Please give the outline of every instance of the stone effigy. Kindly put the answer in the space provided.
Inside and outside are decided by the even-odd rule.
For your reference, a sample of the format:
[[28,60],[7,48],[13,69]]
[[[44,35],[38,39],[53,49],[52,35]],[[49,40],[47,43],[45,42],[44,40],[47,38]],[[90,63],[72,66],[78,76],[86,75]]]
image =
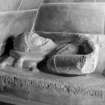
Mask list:
[[[105,101],[105,81],[103,73],[105,68],[105,62],[104,55],[105,48],[104,23],[105,11],[104,13],[105,3],[95,3],[99,0],[94,1],[90,0],[88,4],[86,0],[83,4],[81,0],[49,0],[45,0],[38,10],[37,15],[34,12],[31,16],[33,24],[31,23],[27,29],[16,31],[8,31],[8,33],[12,32],[16,32],[13,37],[9,39],[5,41],[8,36],[4,33],[5,37],[0,37],[2,38],[1,42],[9,45],[8,41],[13,40],[9,51],[8,52],[8,56],[4,57],[5,53],[4,52],[6,45],[4,44],[2,52],[1,60],[0,65],[0,100],[4,95],[6,100],[7,100],[14,104],[21,102],[25,104],[35,104],[36,101],[38,105],[85,105],[104,105]],[[10,30],[14,29],[14,26]],[[21,25],[17,26],[20,27]]]
[[96,68],[97,62],[98,60],[99,46],[93,42],[89,41],[90,39],[86,38],[88,37],[83,37],[83,34],[82,36],[80,35],[73,34],[73,37],[71,34],[72,38],[71,36],[72,41],[66,43],[65,41],[64,45],[60,44],[62,45],[58,46],[62,48],[58,48],[58,52],[57,52],[51,56],[51,55],[49,56],[48,65],[49,70],[51,70],[55,72],[67,74],[72,73],[70,74],[75,73],[76,73],[76,75],[79,70],[80,70],[81,73],[89,73],[93,72]]

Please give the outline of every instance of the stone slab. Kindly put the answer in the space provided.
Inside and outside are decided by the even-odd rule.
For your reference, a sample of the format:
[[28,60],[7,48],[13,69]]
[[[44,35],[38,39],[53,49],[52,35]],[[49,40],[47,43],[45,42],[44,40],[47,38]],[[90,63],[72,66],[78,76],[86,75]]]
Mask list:
[[14,36],[24,32],[30,31],[31,27],[32,29],[33,22],[35,18],[37,10],[29,10],[27,11],[20,11],[8,12],[4,12],[0,13],[0,42],[3,42],[7,37],[12,35]]
[[0,0],[0,11],[6,11],[17,10],[21,2],[21,0]]
[[[1,100],[0,104],[4,104],[4,103],[10,105],[48,105],[50,104],[45,104],[40,102],[34,101],[35,102],[29,101],[27,101],[23,99],[12,96],[8,95],[9,96],[5,95],[0,95],[0,102]],[[2,102],[3,103],[1,103],[1,102]]]
[[0,12],[3,11],[9,11],[22,10],[35,9],[39,8],[41,2],[42,4],[43,0],[0,0]]
[[34,102],[35,101],[40,102],[45,104],[54,105],[59,105],[57,104],[64,105],[104,105],[105,101],[105,77],[100,74],[94,74],[81,76],[73,77],[66,77],[48,74],[40,72],[34,73],[14,71],[16,70],[8,68],[4,70],[0,70],[0,94],[3,95],[12,96],[26,100]]
[[44,0],[44,3],[58,3],[71,2],[69,3],[76,2],[81,3],[88,2],[92,3],[95,2],[99,2],[97,3],[101,2],[105,2],[105,0]]
[[55,43],[59,44],[60,43],[64,43],[69,41],[73,41],[70,39],[72,39],[72,35],[77,35],[75,34],[79,35],[83,35],[82,36],[88,35],[88,36],[90,40],[94,40],[95,44],[99,45],[99,49],[98,60],[97,66],[95,71],[101,73],[104,71],[105,71],[105,52],[104,54],[105,50],[105,35],[99,34],[84,34],[76,33],[72,34],[74,33],[60,32],[38,32],[39,35],[46,38],[52,39]]
[[104,34],[104,29],[105,11],[105,4],[103,3],[96,4],[94,3],[68,3],[65,3],[61,4],[44,4],[39,10],[38,16],[36,21],[35,30],[35,31],[48,32],[64,32],[79,33],[83,33],[100,34]]
[[105,2],[105,0],[95,0],[98,2]]
[[23,10],[34,9],[38,9],[43,2],[43,0],[23,0],[21,5],[19,9],[19,10]]
[[44,0],[44,3],[58,3],[71,2],[69,3],[76,2],[80,2],[78,3],[87,2],[95,2],[97,0]]

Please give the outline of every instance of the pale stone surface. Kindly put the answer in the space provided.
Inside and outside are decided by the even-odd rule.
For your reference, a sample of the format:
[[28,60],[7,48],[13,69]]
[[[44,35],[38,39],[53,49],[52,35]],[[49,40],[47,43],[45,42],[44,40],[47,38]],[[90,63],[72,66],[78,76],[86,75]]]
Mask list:
[[[83,37],[86,33],[86,35],[90,40],[94,42],[95,47],[97,48],[99,47],[98,51],[100,52],[95,55],[96,54],[94,54],[97,60],[92,62],[92,61],[87,63],[87,65],[84,70],[86,72],[88,71],[87,66],[88,67],[90,66],[89,63],[94,63],[96,67],[96,73],[74,77],[67,77],[64,75],[60,76],[52,74],[44,73],[40,72],[36,67],[33,70],[38,72],[26,71],[21,68],[26,68],[30,66],[37,66],[35,62],[37,62],[43,59],[43,54],[37,53],[35,56],[36,49],[33,50],[33,56],[32,53],[24,53],[26,52],[21,53],[17,51],[16,54],[18,55],[11,55],[18,58],[20,58],[18,65],[13,66],[15,67],[11,67],[11,63],[10,61],[14,60],[8,58],[4,63],[2,69],[0,69],[0,94],[16,97],[26,100],[30,101],[39,101],[45,104],[54,105],[104,105],[105,103],[105,80],[103,75],[102,77],[102,73],[105,68],[105,38],[104,31],[105,5],[104,3],[96,4],[98,3],[90,4],[86,3],[84,4],[66,4],[62,5],[58,4],[53,6],[52,4],[48,5],[49,4],[45,4],[41,8],[39,13],[43,13],[37,19],[36,26],[34,31],[37,31],[38,34],[47,38],[47,39],[51,38],[50,42],[51,43],[43,47],[42,46],[46,41],[42,38],[37,37],[37,35],[32,37],[30,43],[31,41],[31,48],[34,45],[39,46],[43,53],[43,48],[45,51],[49,48],[51,48],[50,44],[54,45],[53,44],[54,40],[57,44],[63,42],[71,40],[72,41],[70,32],[82,33]],[[21,33],[25,31],[30,31],[30,29],[35,26],[33,26],[33,19],[35,23],[35,18],[36,14],[33,10],[33,12],[27,11],[28,15],[24,13],[22,12],[24,11],[18,11],[16,17],[14,15],[8,14],[4,16],[4,12],[3,14],[3,18],[1,18],[1,26],[0,30],[2,30],[2,34],[0,35],[1,41],[2,42],[10,35],[8,34],[13,34],[16,36]],[[22,9],[27,8],[25,9],[29,9],[27,5],[23,5]],[[33,9],[34,5],[32,2],[32,7]],[[25,1],[23,0],[23,2],[28,2],[27,0]],[[64,6],[64,5],[68,5],[69,6]],[[9,22],[10,19],[11,25]],[[73,27],[72,29],[70,28]],[[9,66],[4,66],[7,65]],[[89,73],[91,72],[90,70]]]
[[[14,60],[11,64],[10,66],[16,68],[22,72],[27,71],[32,71],[30,72],[34,71],[37,67],[37,63],[41,61],[43,58],[43,54],[35,52],[33,53],[26,53],[28,52],[24,53],[17,51],[12,51],[10,55]],[[27,67],[27,64],[28,64],[29,67]],[[8,66],[7,64],[5,67]],[[26,67],[29,69],[24,68]],[[26,61],[27,63],[25,63]],[[2,64],[1,65],[2,67]],[[33,70],[30,70],[31,69]]]
[[10,11],[23,10],[36,9],[38,9],[40,5],[40,3],[43,3],[43,0],[0,0],[0,12],[3,11]]
[[41,5],[43,2],[43,0],[22,0],[22,3],[19,9],[19,10],[23,10],[34,9],[38,9]]
[[97,67],[96,72],[98,72],[102,73],[104,71],[105,67],[105,52],[104,54],[105,50],[105,35],[99,35],[98,37],[98,41],[97,42],[99,45],[99,58]]
[[40,52],[44,54],[42,55],[48,54],[50,52],[57,46],[55,42],[50,39],[42,37],[35,33],[31,33],[30,32],[26,33],[23,33],[17,36],[14,40],[14,49],[18,51],[26,53],[24,52],[34,52],[32,53],[36,52]]
[[[39,62],[44,59],[45,56],[50,52],[57,46],[56,43],[55,43],[50,39],[42,37],[35,33],[27,32],[28,33],[24,33],[17,35],[19,36],[16,36],[13,42],[14,42],[13,45],[14,46],[12,50],[11,52],[10,50],[10,56],[12,56],[14,60],[13,61],[11,65],[10,66],[17,68],[20,68],[21,70],[26,68],[27,64],[29,67],[29,69],[32,68],[32,72],[34,68],[37,68],[38,61]],[[5,60],[5,62],[4,60],[2,64],[1,62],[1,67],[4,68],[4,65],[6,66],[5,67],[9,65],[7,65],[6,64],[8,64],[9,61]]]
[[[67,54],[63,53],[60,56],[60,52],[58,50],[58,54],[57,51],[54,56],[55,56],[53,60],[50,55],[49,57],[51,57],[51,59],[49,58],[52,62],[54,59],[54,65],[50,65],[53,63],[49,61],[48,62],[48,67],[50,72],[54,71],[55,73],[62,74],[78,74],[78,72],[80,72],[79,74],[89,73],[94,72],[97,65],[98,58],[98,54],[99,50],[96,42],[97,38],[98,37],[94,35],[93,39],[91,39],[87,37],[88,35],[72,34],[70,35],[69,33],[69,36],[72,36],[67,40],[69,43],[71,39],[73,41],[70,43],[74,43],[75,47],[76,45],[78,46],[80,45],[81,47],[82,41],[85,44],[84,41],[87,40],[90,42],[89,44],[91,45],[92,42],[92,44],[91,48],[93,48],[93,52],[92,52],[88,54],[88,52],[89,48],[88,43],[86,45],[83,46],[87,47],[80,50],[86,51],[79,55],[79,53],[77,54],[70,53],[68,52]],[[57,47],[57,46],[52,40],[44,38],[45,37],[40,37],[38,34],[34,33],[29,33],[27,34],[20,34],[19,37],[18,35],[14,41],[15,49],[15,50],[19,51],[20,53],[18,57],[18,51],[17,53],[15,56],[12,56],[18,61],[20,61],[16,63],[19,63],[17,67],[19,66],[22,70],[23,64],[25,61],[33,59],[33,63],[35,61],[36,65],[38,63],[36,62],[42,61],[37,59],[35,53],[34,55],[30,52],[37,53],[35,52],[39,52],[43,54],[41,55],[39,54],[40,57],[38,58],[44,58],[44,56],[51,52],[53,49]],[[76,64],[74,68],[69,67],[70,64],[74,63]],[[61,61],[64,65],[64,66],[59,65]],[[74,58],[72,59],[76,62],[72,62],[71,58]],[[65,47],[67,43],[65,39]],[[82,57],[86,58],[85,60],[81,58]],[[30,56],[26,54],[24,53],[26,53],[30,54]],[[60,51],[64,49],[59,49]],[[21,52],[23,52],[22,56],[21,53]],[[67,67],[65,67],[65,64],[66,64]],[[31,53],[32,55],[32,57],[31,58]],[[63,41],[62,45],[64,43]],[[86,50],[86,48],[87,49],[87,53]],[[54,68],[55,66],[57,67],[55,68]],[[77,36],[77,40],[76,38]],[[12,55],[12,53],[10,54]],[[59,44],[58,45],[59,47]],[[56,54],[57,53],[57,56]],[[58,59],[55,59],[56,58]],[[58,62],[55,62],[56,61]],[[82,63],[84,64],[81,64]],[[58,68],[57,66],[58,65]],[[60,66],[62,67],[59,67]]]
[[[59,74],[78,74],[91,73],[95,71],[97,65],[99,53],[99,46],[97,41],[99,36],[95,35],[94,36],[90,38],[90,33],[89,35],[87,34],[70,34],[68,35],[72,37],[68,39],[66,43],[66,40],[64,43],[66,44],[64,45],[65,46],[59,45],[59,47],[56,49],[59,49],[57,53],[57,50],[56,53],[55,53],[50,56],[49,57],[49,61],[48,59],[47,65],[50,73],[51,72]],[[73,50],[69,44],[69,43],[73,44],[76,48],[77,50],[76,54],[74,51],[74,53],[70,50]],[[61,48],[59,48],[60,46],[61,46]],[[66,48],[67,46],[67,50]],[[60,53],[61,52],[63,53]]]
[[91,3],[96,2],[105,2],[105,0],[44,0],[44,3],[60,3],[71,2],[69,3],[76,2],[80,3],[89,2]]
[[[96,72],[101,72],[104,70],[105,66],[104,67],[105,63],[104,56],[105,56],[104,52],[105,50],[105,46],[104,41],[105,43],[104,28],[104,19],[105,21],[104,14],[105,16],[104,12],[105,4],[103,3],[95,3],[97,4],[91,3],[73,3],[66,4],[67,3],[63,4],[44,4],[40,9],[39,14],[37,18],[35,29],[35,32],[36,30],[38,34],[47,38],[50,38],[57,42],[63,40],[61,41],[68,40],[69,36],[68,33],[86,33],[90,34],[90,37],[91,41],[93,36],[94,38],[94,35],[97,35],[97,39],[98,39],[95,44],[98,44],[99,46],[99,56],[98,63],[96,68]],[[69,10],[70,9],[72,10]]]
[[[76,105],[104,105],[105,101],[105,88],[104,90],[105,85],[105,81],[103,76],[99,74],[94,74],[86,76],[68,77],[57,76],[48,74],[40,73],[34,73],[30,75],[29,73],[25,73],[25,72],[20,74],[20,73],[13,70],[9,68],[0,71],[0,85],[1,89],[0,90],[3,95],[11,96],[11,95],[17,98],[21,98],[25,100],[27,100],[31,102],[38,101],[45,104],[45,103],[51,105],[59,105],[57,104],[64,105],[71,105],[69,104]],[[12,71],[10,72],[8,72],[7,74],[8,69]]]
[[11,35],[15,35],[25,32],[30,31],[30,28],[31,30],[33,23],[34,18],[35,20],[35,16],[37,11],[35,10],[36,11],[32,10],[33,11],[29,10],[31,11],[16,11],[18,12],[14,11],[16,12],[2,13],[0,15],[0,31],[1,29],[0,34],[0,42],[6,38],[7,37]]
[[103,3],[96,4],[94,3],[83,3],[79,4],[77,3],[73,3],[69,4],[65,3],[66,4],[46,4],[42,6],[41,7],[39,11],[36,23],[35,30],[35,31],[48,32],[65,32],[78,33],[82,33],[99,34],[104,34],[104,30],[105,10],[105,4]]
[[22,0],[0,0],[0,11],[6,11],[17,10],[20,5],[21,1]]
[[[96,72],[102,73],[104,71],[105,67],[105,52],[104,54],[105,50],[105,35],[103,34],[104,35],[100,34],[95,35],[97,34],[87,34],[89,39],[93,41],[95,45],[99,45],[99,52],[97,57],[99,57],[98,60],[97,67],[96,68]],[[63,32],[59,33],[55,33],[51,32],[50,33],[44,32],[38,32],[39,34],[40,35],[47,38],[51,38],[53,40],[57,43],[61,42],[60,43],[69,41],[73,41],[71,40],[70,40],[72,36],[70,33],[61,33]],[[84,34],[83,35],[84,37]]]
[[58,3],[71,2],[81,2],[79,3],[84,2],[96,2],[96,0],[44,0],[44,3]]
[[3,44],[8,37],[13,36],[15,37],[17,35],[24,32],[30,31],[30,29],[31,29],[33,25],[33,21],[35,20],[36,12],[38,11],[34,10],[31,10],[27,11],[19,11],[11,12],[7,13],[9,12],[3,13],[5,12],[1,13],[0,14],[0,41],[1,45]]

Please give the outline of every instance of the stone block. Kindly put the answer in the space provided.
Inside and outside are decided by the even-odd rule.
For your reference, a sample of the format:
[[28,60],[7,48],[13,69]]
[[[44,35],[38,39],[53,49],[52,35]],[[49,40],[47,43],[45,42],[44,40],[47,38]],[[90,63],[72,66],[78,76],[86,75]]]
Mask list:
[[17,35],[24,32],[30,31],[31,27],[32,29],[33,22],[35,18],[36,12],[38,11],[34,10],[36,11],[32,10],[32,11],[30,10],[28,11],[16,11],[12,12],[0,13],[0,31],[1,29],[0,34],[0,42],[2,42],[7,38],[12,35],[15,36],[13,35]]
[[35,9],[39,8],[41,2],[42,4],[43,0],[0,0],[0,11],[9,11],[22,10]]
[[21,0],[0,0],[0,11],[6,11],[17,10],[21,2]]
[[43,0],[23,0],[22,4],[20,6],[19,10],[23,10],[34,9],[38,9],[43,2]]
[[[40,102],[44,104],[51,105],[59,105],[57,104],[64,105],[86,105],[104,105],[105,101],[105,94],[104,83],[105,81],[103,76],[99,74],[94,74],[86,76],[67,77],[63,77],[54,75],[46,74],[40,72],[36,73],[29,74],[24,72],[25,73],[16,72],[13,70],[9,68],[9,70],[12,72],[5,72],[8,70],[1,70],[0,73],[0,87],[2,87],[2,90],[0,90],[0,93],[10,97],[9,101],[13,95],[18,101],[18,98],[20,98],[26,102],[30,102],[31,105],[31,102]],[[13,103],[15,103],[14,101]],[[15,100],[16,102],[16,99]]]
[[66,4],[46,4],[42,6],[41,7],[39,10],[39,14],[38,14],[35,27],[35,31],[42,32],[62,32],[79,33],[83,33],[100,34],[104,34],[104,30],[105,10],[105,4],[101,3],[100,4],[90,3],[84,3],[80,4],[76,3],[70,4],[64,3]]
[[95,2],[95,0],[44,0],[44,3],[61,3],[68,2],[72,3],[73,2],[80,2],[78,3],[87,2]]
[[88,3],[99,2],[97,3],[101,2],[105,2],[105,0],[44,0],[44,3],[67,3],[65,2],[74,3],[76,2],[77,3],[81,3],[90,2]]
[[96,0],[96,2],[105,2],[105,0]]

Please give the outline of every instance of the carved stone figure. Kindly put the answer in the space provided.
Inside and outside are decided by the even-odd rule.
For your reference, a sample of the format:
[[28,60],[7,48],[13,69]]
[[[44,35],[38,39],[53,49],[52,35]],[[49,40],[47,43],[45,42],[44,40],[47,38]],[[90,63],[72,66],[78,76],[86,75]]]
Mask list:
[[[75,34],[71,35],[70,40],[67,41],[59,44],[54,43],[53,41],[47,38],[41,37],[35,33],[25,33],[18,35],[14,40],[14,47],[12,51],[10,51],[10,56],[14,59],[12,64],[10,65],[21,70],[24,69],[22,70],[31,71],[37,69],[37,64],[45,58],[45,56],[48,56],[46,63],[47,69],[48,67],[48,72],[50,72],[60,74],[82,74],[94,72],[96,68],[98,60],[99,48],[100,47],[85,35],[84,36],[82,35]],[[7,60],[7,63],[5,60],[1,65],[1,67],[4,68],[10,61]]]
[[55,73],[62,74],[71,74],[75,73],[73,74],[91,73],[95,71],[97,65],[98,59],[99,49],[99,45],[98,45],[91,40],[87,37],[86,36],[73,34],[74,36],[71,38],[76,40],[73,40],[73,42],[67,42],[62,45],[58,46],[56,53],[52,54],[54,55],[49,56],[49,60],[47,61],[47,65],[49,69],[49,72],[51,72],[51,71]]
[[[10,57],[12,57],[14,59],[12,63],[9,66],[12,66],[21,70],[23,69],[23,70],[25,69],[29,71],[30,71],[31,68],[31,71],[35,69],[36,69],[37,63],[43,59],[46,54],[47,54],[56,47],[56,45],[52,40],[41,37],[35,33],[23,33],[21,34],[16,37],[15,37],[13,45],[14,45],[12,50],[10,52]],[[5,68],[6,64],[8,66],[9,61],[10,62],[8,59],[6,60],[1,63],[1,67],[4,68]]]
[[[22,15],[25,19],[21,19],[21,14],[20,12],[24,13],[26,11],[16,11],[16,16],[10,13],[6,15],[6,19],[7,21],[0,25],[7,28],[0,28],[0,56],[0,101],[5,97],[5,101],[10,100],[14,104],[15,100],[18,103],[31,105],[31,101],[35,105],[48,104],[49,105],[105,105],[105,77],[103,72],[105,68],[105,28],[105,3],[98,3],[100,0],[44,0],[44,2],[37,11],[32,9],[38,6],[33,2],[37,2],[39,4],[39,0],[22,0],[21,2],[25,3],[26,2],[30,5],[32,5],[31,10],[26,10],[28,13],[28,17],[27,15]],[[28,5],[21,4],[19,9],[28,9]],[[14,16],[15,17],[10,24],[8,19]],[[4,16],[0,19],[3,20]],[[4,24],[8,22],[8,25]],[[104,0],[100,1],[104,2]],[[1,98],[2,94],[3,98]],[[36,104],[35,102],[39,102]],[[38,103],[41,102],[41,104]]]

